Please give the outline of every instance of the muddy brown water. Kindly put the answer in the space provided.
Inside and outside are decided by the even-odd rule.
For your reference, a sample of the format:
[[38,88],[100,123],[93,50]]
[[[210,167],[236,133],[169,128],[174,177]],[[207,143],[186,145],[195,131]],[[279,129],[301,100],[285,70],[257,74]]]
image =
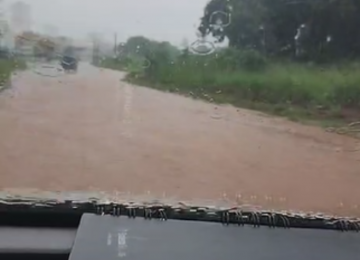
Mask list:
[[101,70],[82,63],[77,74],[71,74],[60,77],[44,77],[29,71],[19,74],[14,80],[12,89],[3,92],[0,97],[0,188],[34,188],[44,190],[98,190],[130,192],[134,194],[150,193],[159,196],[169,196],[181,199],[220,199],[240,203],[249,203],[259,205],[265,208],[289,209],[342,214],[360,215],[360,153],[354,152],[359,145],[355,139],[327,132],[320,128],[302,125],[279,118],[270,117],[257,112],[225,106],[219,106],[122,82],[123,73],[109,70]]

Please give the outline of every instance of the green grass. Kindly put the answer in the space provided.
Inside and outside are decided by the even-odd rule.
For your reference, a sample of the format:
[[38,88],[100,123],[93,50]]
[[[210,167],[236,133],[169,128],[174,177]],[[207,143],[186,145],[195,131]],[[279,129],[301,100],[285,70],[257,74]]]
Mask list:
[[25,62],[21,60],[9,59],[0,59],[0,90],[4,88],[6,88],[8,82],[13,72],[18,70],[22,70],[26,69],[26,64]]
[[227,68],[212,59],[195,57],[183,60],[172,65],[159,62],[151,70],[133,71],[129,73],[127,79],[131,82],[144,85],[165,91],[177,93],[192,97],[220,103],[232,104],[238,107],[243,107],[283,116],[295,121],[318,122],[323,125],[337,124],[360,119],[360,64],[355,63],[324,67],[286,62],[271,62],[264,68],[257,69],[235,68]]
[[124,64],[120,64],[117,60],[109,58],[101,60],[100,59],[99,66],[102,67],[111,69],[120,70],[125,70]]
[[103,59],[100,61],[98,66],[111,69],[118,70],[126,71],[132,73],[141,73],[141,72],[143,68],[144,60],[138,57],[132,57],[131,59],[127,58],[128,59],[119,59],[109,58]]

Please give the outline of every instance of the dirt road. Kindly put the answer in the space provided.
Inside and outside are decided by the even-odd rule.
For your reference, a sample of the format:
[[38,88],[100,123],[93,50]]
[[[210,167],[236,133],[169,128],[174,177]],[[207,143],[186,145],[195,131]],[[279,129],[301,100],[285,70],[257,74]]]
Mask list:
[[285,120],[262,115],[256,112],[235,109],[229,106],[217,106],[142,87],[135,87],[120,81],[123,73],[107,70],[101,70],[84,64],[77,75],[66,75],[60,78],[43,77],[31,72],[24,72],[14,80],[13,89],[3,92],[0,97],[0,188],[35,188],[47,190],[87,190],[128,191],[134,194],[144,194],[149,192],[155,196],[175,196],[182,199],[220,199],[238,201],[261,205],[267,207],[330,212],[345,214],[360,215],[360,153],[354,152],[357,144],[355,139],[325,132],[321,129],[296,124]]

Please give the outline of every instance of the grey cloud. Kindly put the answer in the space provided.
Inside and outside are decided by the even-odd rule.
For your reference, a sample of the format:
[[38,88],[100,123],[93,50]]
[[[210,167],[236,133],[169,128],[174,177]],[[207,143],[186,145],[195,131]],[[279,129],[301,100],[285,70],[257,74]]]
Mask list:
[[[185,37],[191,41],[196,39],[196,25],[198,24],[207,0],[22,0],[26,3],[31,4],[34,29],[38,30],[42,30],[46,24],[54,25],[59,29],[59,33],[65,34],[74,37],[86,37],[89,32],[101,32],[102,36],[108,40],[112,40],[114,33],[118,33],[119,40],[124,40],[128,37],[134,35],[143,35],[147,37],[159,40],[168,40],[178,45]],[[16,0],[6,0],[7,5]]]

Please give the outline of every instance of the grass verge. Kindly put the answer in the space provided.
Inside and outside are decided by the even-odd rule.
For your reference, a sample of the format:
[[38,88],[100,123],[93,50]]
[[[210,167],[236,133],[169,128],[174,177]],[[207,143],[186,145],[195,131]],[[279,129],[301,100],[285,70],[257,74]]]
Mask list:
[[5,89],[9,87],[10,85],[11,76],[13,72],[26,69],[26,62],[21,60],[15,59],[0,59],[0,91]]
[[[319,125],[326,127],[333,126],[341,126],[345,124],[360,120],[360,72],[360,64],[354,63],[343,65],[321,67],[307,64],[287,63],[273,63],[259,70],[239,69],[229,69],[219,68],[219,63],[199,58],[187,60],[170,65],[165,63],[158,63],[151,69],[131,69],[127,75],[127,81],[164,91],[176,93],[197,99],[201,99],[211,102],[234,105],[234,106],[257,110],[271,114],[286,117],[290,120]],[[117,65],[115,60],[110,68],[124,70],[124,66]]]

